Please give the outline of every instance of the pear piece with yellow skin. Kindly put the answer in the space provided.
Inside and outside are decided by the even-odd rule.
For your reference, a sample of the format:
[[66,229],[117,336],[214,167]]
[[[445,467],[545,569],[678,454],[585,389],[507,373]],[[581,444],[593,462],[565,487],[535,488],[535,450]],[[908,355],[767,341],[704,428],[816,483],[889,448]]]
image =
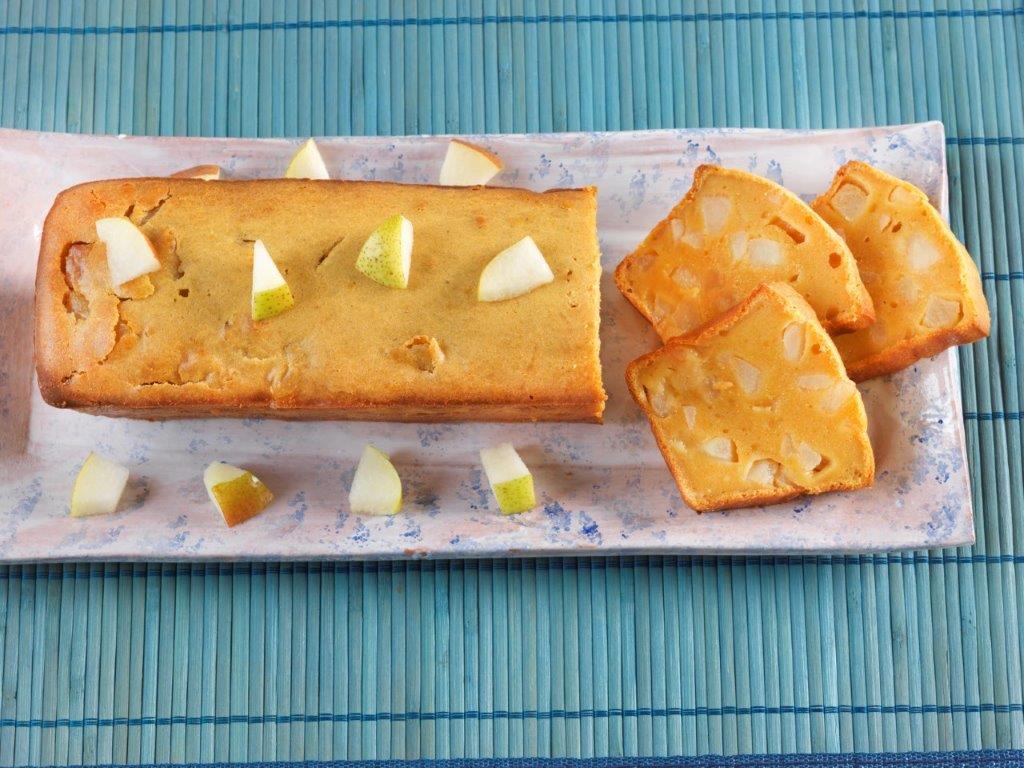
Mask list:
[[75,480],[71,496],[70,513],[71,517],[83,517],[113,513],[117,508],[129,478],[128,469],[95,453],[89,453]]
[[250,472],[223,462],[213,462],[204,471],[204,482],[211,500],[220,512],[229,528],[249,519],[263,511],[273,499],[273,494],[266,485]]
[[317,146],[311,137],[294,154],[285,172],[285,178],[299,179],[326,180],[331,178]]
[[354,514],[381,515],[389,515],[397,513],[401,509],[403,495],[400,477],[388,455],[371,445],[367,445],[364,449],[354,475],[349,495],[350,507]]

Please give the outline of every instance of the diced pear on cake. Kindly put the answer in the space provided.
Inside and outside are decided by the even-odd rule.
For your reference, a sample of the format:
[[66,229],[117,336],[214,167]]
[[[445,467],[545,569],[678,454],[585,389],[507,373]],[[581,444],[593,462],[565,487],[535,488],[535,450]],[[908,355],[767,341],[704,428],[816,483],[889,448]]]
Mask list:
[[523,295],[554,280],[554,274],[537,245],[530,236],[526,236],[494,257],[483,269],[478,284],[478,300],[484,302],[502,301]]
[[454,139],[449,143],[440,173],[439,184],[446,186],[470,186],[485,185],[504,168],[503,163],[496,155],[480,147],[458,139]]
[[108,269],[111,287],[118,287],[136,278],[161,269],[153,245],[142,231],[127,217],[110,217],[97,220],[95,225],[98,238],[103,242],[106,248]]
[[410,273],[414,231],[412,223],[401,214],[395,214],[384,220],[371,234],[360,250],[356,263],[356,269],[367,277],[386,287],[404,289],[408,287]]
[[319,150],[314,140],[310,138],[300,146],[291,159],[285,171],[285,178],[319,180],[328,180],[330,176]]
[[274,317],[291,308],[295,303],[289,287],[262,240],[257,239],[253,244],[253,260],[251,306],[251,316],[254,321],[263,321]]
[[809,306],[787,283],[775,283],[758,287],[745,301],[702,329],[672,339],[665,346],[630,363],[626,376],[630,392],[648,417],[657,442],[685,501],[698,512],[775,503],[806,494],[861,488],[873,482],[874,460],[867,432],[867,420],[859,392],[847,376],[834,344]]
[[854,161],[840,167],[829,189],[811,204],[824,220],[845,236],[876,308],[877,320],[872,327],[836,337],[836,344],[852,379],[860,381],[900,370],[953,345],[973,342],[988,335],[991,321],[977,266],[921,190],[868,164]]
[[70,513],[71,517],[82,517],[114,513],[117,508],[129,478],[129,470],[123,466],[94,453],[89,453],[75,480],[71,496]]
[[366,445],[364,449],[354,475],[349,495],[350,509],[355,514],[380,515],[391,515],[400,511],[403,497],[401,479],[389,456],[372,445]]
[[204,484],[211,500],[223,517],[226,523],[230,527],[250,519],[264,510],[273,499],[273,494],[263,482],[249,471],[218,461],[208,465],[204,472]]
[[664,341],[708,323],[746,298],[757,286],[769,282],[787,282],[810,303],[825,329],[838,332],[866,327],[875,317],[871,299],[861,280],[855,262],[846,244],[823,220],[794,194],[766,178],[738,170],[703,164],[696,170],[692,187],[683,198],[616,269],[615,280],[622,293],[653,326]]
[[506,515],[524,512],[536,506],[533,477],[519,455],[511,444],[504,443],[494,447],[481,449],[480,455],[483,468],[501,511]]

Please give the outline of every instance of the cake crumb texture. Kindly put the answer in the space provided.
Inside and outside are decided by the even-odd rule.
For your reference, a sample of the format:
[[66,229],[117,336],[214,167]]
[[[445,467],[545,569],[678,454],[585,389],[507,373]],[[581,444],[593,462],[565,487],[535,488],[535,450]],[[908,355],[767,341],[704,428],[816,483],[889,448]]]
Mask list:
[[852,379],[859,381],[894,372],[951,346],[973,342],[989,335],[990,317],[977,266],[920,189],[865,163],[854,161],[841,167],[828,190],[812,204],[815,210],[844,237],[856,259],[863,280],[874,301],[877,319],[869,328],[837,337],[836,344]]
[[696,329],[743,301],[759,284],[777,281],[789,283],[809,302],[827,331],[840,332],[865,327],[872,322],[874,315],[870,296],[861,282],[855,261],[843,240],[810,208],[794,194],[766,178],[745,171],[704,164],[696,169],[692,187],[666,218],[657,224],[635,251],[625,258],[616,270],[616,283],[624,295],[653,326],[664,341]]
[[684,500],[695,510],[705,511],[776,503],[803,495],[866,487],[874,481],[874,461],[862,399],[854,383],[847,377],[837,351],[809,305],[789,285],[779,283],[760,286],[745,301],[700,331],[677,337],[663,347],[629,364],[626,381],[633,395],[650,420],[652,430]]

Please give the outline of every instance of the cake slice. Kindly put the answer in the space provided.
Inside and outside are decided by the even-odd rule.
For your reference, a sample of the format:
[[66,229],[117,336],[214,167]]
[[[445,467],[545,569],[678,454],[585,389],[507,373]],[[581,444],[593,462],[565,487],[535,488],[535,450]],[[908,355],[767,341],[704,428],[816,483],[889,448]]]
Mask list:
[[640,246],[617,267],[616,284],[630,302],[652,323],[664,341],[702,326],[744,299],[757,285],[772,281],[789,282],[809,302],[826,329],[833,333],[867,327],[874,318],[871,299],[859,277],[855,261],[845,243],[797,196],[767,179],[746,172],[703,164],[697,169],[691,189],[663,221],[657,224]]
[[745,301],[700,331],[674,338],[663,347],[632,362],[626,370],[627,385],[650,420],[652,430],[684,500],[697,512],[773,503],[808,494],[865,487],[873,482],[874,464],[863,403],[854,383],[847,377],[835,347],[808,304],[788,284],[778,283],[759,286]]
[[815,210],[846,240],[859,266],[861,276],[874,301],[877,318],[872,327],[835,338],[836,344],[852,379],[859,381],[897,371],[951,346],[975,341],[989,334],[990,316],[976,265],[919,188],[864,163],[853,161],[841,167],[828,190],[812,204]]

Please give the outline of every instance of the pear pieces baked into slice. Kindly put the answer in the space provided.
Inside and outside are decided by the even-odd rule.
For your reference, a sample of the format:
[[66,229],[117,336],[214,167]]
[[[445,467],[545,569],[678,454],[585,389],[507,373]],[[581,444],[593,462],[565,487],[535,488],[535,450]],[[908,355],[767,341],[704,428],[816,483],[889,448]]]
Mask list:
[[614,277],[622,293],[653,325],[664,341],[709,322],[747,297],[759,285],[770,281],[788,282],[810,303],[825,328],[833,333],[867,327],[874,317],[871,299],[858,274],[856,264],[844,242],[799,198],[773,181],[746,172],[703,164],[696,171],[691,189],[662,222],[656,225],[641,245],[620,264]]
[[795,290],[782,282],[759,286],[745,301],[702,330],[675,338],[661,348],[629,364],[625,379],[634,397],[649,418],[656,439],[684,500],[697,512],[769,504],[803,495],[866,487],[874,481],[874,461],[863,403],[855,385],[846,375],[836,348],[808,305]]
[[849,162],[838,171],[829,190],[813,202],[813,208],[846,240],[857,262],[863,280],[874,301],[877,321],[868,328],[834,339],[852,380],[859,381],[897,371],[951,346],[972,342],[989,335],[990,317],[976,265],[920,189],[862,162]]

